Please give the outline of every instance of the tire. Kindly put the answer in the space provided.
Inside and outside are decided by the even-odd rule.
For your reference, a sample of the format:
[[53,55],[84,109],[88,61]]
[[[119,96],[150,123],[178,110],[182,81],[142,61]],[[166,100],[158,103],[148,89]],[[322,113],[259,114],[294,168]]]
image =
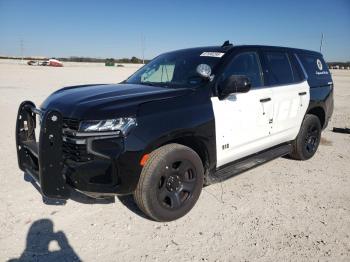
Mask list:
[[314,115],[307,114],[304,119],[298,135],[292,143],[292,152],[289,156],[294,159],[299,160],[305,160],[309,159],[314,156],[316,152],[320,142],[321,136],[321,125],[320,121],[318,117]]
[[188,147],[178,144],[168,144],[153,151],[142,170],[138,184],[134,194],[135,201],[140,209],[149,217],[157,221],[170,221],[178,219],[188,213],[194,206],[200,195],[203,185],[204,168],[201,160],[197,153]]

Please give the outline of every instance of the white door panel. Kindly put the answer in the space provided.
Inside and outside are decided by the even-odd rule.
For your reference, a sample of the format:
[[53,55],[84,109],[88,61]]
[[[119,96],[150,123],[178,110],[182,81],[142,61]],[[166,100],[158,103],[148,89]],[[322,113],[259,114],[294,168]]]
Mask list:
[[[297,135],[309,104],[310,95],[308,83],[305,81],[301,83],[270,88],[253,89],[246,93],[229,95],[225,100],[220,100],[216,97],[211,98],[215,117],[216,135],[217,167],[221,166],[244,157],[285,142],[293,140]],[[272,99],[266,102],[260,102],[267,97]]]
[[[219,100],[216,96],[212,98],[212,103],[215,117],[216,135],[217,167],[241,158],[248,155],[267,148],[269,143],[268,139],[273,125],[269,123],[273,116],[272,92],[270,88],[252,89],[247,93],[233,94],[223,100]],[[263,103],[259,101],[266,98],[271,98],[271,100]]]
[[292,140],[296,137],[298,133],[305,114],[309,104],[310,95],[308,82],[306,81],[300,83],[281,86],[276,87],[272,88],[274,104],[274,114],[273,118],[272,139],[277,141],[276,143],[281,141],[284,142]]

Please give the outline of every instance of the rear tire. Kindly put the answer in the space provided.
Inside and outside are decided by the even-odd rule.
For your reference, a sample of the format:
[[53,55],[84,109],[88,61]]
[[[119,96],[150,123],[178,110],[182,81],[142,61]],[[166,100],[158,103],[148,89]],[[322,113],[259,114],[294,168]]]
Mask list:
[[197,153],[188,147],[178,144],[168,144],[157,149],[151,153],[145,165],[142,170],[138,184],[134,194],[135,201],[140,209],[148,216],[157,221],[170,221],[175,220],[183,216],[189,212],[195,204],[198,199],[202,189],[203,183],[203,177],[204,171],[202,162]]
[[321,136],[321,126],[319,118],[315,115],[307,114],[304,119],[297,138],[293,141],[292,145],[293,147],[292,152],[289,156],[294,159],[301,160],[305,160],[309,159],[314,156],[316,152],[320,142]]

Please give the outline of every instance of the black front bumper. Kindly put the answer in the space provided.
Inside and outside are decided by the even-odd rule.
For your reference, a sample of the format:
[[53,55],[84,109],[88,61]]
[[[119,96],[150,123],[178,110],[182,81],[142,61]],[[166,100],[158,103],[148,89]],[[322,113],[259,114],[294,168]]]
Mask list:
[[62,115],[58,112],[53,110],[45,113],[42,118],[42,128],[40,132],[39,140],[40,148],[36,140],[35,134],[36,122],[36,109],[34,103],[26,101],[20,105],[17,117],[16,130],[16,143],[19,168],[37,180],[40,185],[42,193],[47,197],[63,199],[69,198],[70,190],[66,183],[66,179],[62,171],[64,167],[62,155],[62,128],[63,120]]
[[[76,190],[90,196],[98,198],[122,193],[126,193],[130,190],[128,183],[121,184],[118,178],[120,164],[117,160],[124,151],[124,146],[123,139],[116,135],[102,136],[75,137],[74,135],[65,134],[65,120],[60,112],[52,110],[43,113],[35,107],[34,103],[25,100],[19,107],[16,124],[16,144],[19,168],[33,177],[39,185],[43,195],[50,198],[63,199],[69,199],[72,190]],[[40,124],[41,127],[38,142],[35,136],[35,128]],[[41,114],[41,123],[37,123],[36,118],[36,114]]]

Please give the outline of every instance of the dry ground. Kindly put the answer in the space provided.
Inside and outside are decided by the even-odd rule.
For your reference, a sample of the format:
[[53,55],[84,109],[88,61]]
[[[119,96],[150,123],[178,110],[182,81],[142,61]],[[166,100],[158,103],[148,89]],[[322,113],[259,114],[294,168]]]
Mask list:
[[87,83],[113,83],[124,79],[138,67],[130,66],[122,68],[109,68],[102,65],[72,63],[63,68],[31,67],[13,62],[0,60],[0,182],[0,261],[18,258],[28,261],[70,261],[74,260],[95,261],[267,261],[350,261],[350,135],[331,132],[332,127],[350,127],[350,72],[333,71],[335,86],[335,111],[331,122],[323,134],[323,142],[314,158],[304,163],[281,158],[219,184],[206,187],[194,209],[186,217],[170,223],[157,223],[142,217],[129,198],[116,199],[115,203],[95,203],[83,204],[70,200],[64,205],[49,205],[43,203],[42,198],[30,183],[24,181],[23,174],[17,167],[14,132],[17,109],[20,102],[27,99],[39,104],[54,90],[67,85]]

